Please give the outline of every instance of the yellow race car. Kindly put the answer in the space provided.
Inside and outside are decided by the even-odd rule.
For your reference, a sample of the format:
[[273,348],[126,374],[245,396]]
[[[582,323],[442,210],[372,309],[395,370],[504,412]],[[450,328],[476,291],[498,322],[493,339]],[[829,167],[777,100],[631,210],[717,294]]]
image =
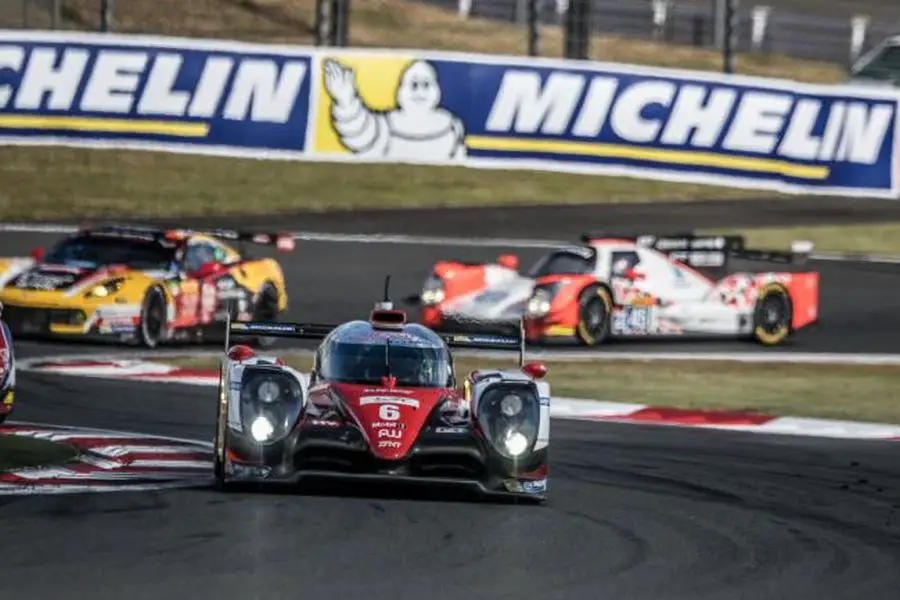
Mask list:
[[151,348],[168,341],[200,341],[220,338],[228,312],[233,320],[272,320],[287,309],[288,300],[283,272],[278,262],[271,258],[249,258],[233,246],[247,242],[273,246],[286,253],[294,249],[294,237],[288,234],[247,233],[221,229],[208,231],[150,228],[112,225],[82,230],[65,238],[47,251],[35,249],[29,257],[0,259],[0,301],[4,306],[4,319],[16,338],[33,336],[103,338],[138,344]]

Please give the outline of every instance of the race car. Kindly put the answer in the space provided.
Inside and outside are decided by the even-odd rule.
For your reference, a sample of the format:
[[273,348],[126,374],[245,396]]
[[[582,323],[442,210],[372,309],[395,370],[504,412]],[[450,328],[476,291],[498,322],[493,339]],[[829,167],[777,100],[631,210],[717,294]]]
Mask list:
[[46,336],[64,338],[102,338],[154,347],[168,341],[201,341],[221,331],[226,314],[233,318],[275,320],[287,307],[288,300],[283,272],[278,262],[270,258],[250,258],[228,243],[272,245],[285,252],[294,248],[294,237],[284,234],[252,233],[221,229],[205,231],[110,225],[83,229],[61,240],[48,251],[36,248],[29,257],[0,259],[0,299],[5,305],[6,321],[15,336]]
[[15,399],[15,382],[16,370],[12,337],[9,329],[3,320],[3,304],[0,302],[0,423],[3,423],[12,412]]
[[440,336],[420,324],[406,323],[406,315],[389,303],[379,303],[366,320],[356,320],[337,325],[248,322],[230,323],[232,335],[281,336],[321,340],[308,378],[275,357],[258,356],[250,345],[230,345],[220,367],[219,408],[214,439],[214,476],[219,490],[269,484],[299,486],[343,481],[359,486],[383,484],[457,489],[477,496],[545,501],[548,488],[549,413],[550,391],[544,364],[519,362],[519,368],[470,372],[458,385],[449,347],[517,349],[522,338],[499,336]]
[[728,337],[753,340],[764,345],[780,345],[796,331],[818,322],[819,274],[815,272],[730,272],[731,258],[791,264],[804,264],[813,247],[810,242],[795,241],[790,252],[747,249],[743,236],[710,236],[687,234],[621,236],[602,234],[583,234],[580,245],[556,249],[541,257],[524,275],[519,273],[516,255],[501,255],[494,264],[478,264],[449,261],[436,263],[417,298],[420,308],[419,322],[439,331],[503,331],[524,317],[526,338],[531,343],[575,339],[583,345],[594,346],[615,338]]

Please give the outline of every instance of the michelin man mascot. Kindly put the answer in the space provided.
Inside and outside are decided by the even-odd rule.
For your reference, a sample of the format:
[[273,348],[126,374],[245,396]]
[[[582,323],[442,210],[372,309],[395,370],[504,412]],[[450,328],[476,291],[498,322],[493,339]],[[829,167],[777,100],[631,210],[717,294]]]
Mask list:
[[414,61],[402,72],[396,94],[396,108],[386,111],[376,111],[365,105],[358,92],[353,69],[345,67],[335,61],[327,59],[324,66],[324,81],[326,90],[332,101],[331,119],[333,127],[342,144],[353,153],[366,157],[421,161],[440,161],[465,158],[466,154],[464,125],[460,119],[446,109],[440,107],[441,93],[436,71],[432,65],[423,61]]

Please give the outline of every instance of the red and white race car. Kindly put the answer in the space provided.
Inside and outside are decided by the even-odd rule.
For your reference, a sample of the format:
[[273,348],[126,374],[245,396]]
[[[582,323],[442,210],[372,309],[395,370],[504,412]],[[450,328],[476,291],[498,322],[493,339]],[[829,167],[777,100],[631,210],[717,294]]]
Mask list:
[[12,337],[9,328],[2,319],[3,306],[0,302],[0,424],[4,421],[13,410],[15,385],[15,365],[13,343]]
[[523,320],[527,340],[532,344],[552,338],[575,338],[590,347],[611,338],[638,337],[703,337],[722,336],[751,339],[765,345],[778,345],[794,332],[818,320],[819,274],[815,272],[729,272],[730,258],[792,264],[805,262],[813,244],[795,241],[790,252],[747,249],[742,236],[705,236],[692,234],[622,236],[585,234],[581,245],[553,250],[538,260],[526,274],[519,273],[516,255],[501,255],[495,263],[475,264],[450,261],[436,263],[419,296],[420,322],[434,329],[460,331],[502,330]]

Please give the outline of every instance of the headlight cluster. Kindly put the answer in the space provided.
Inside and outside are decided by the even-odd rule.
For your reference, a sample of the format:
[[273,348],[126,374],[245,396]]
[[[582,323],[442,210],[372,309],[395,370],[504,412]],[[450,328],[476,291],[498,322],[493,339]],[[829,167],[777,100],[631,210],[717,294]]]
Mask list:
[[507,458],[515,460],[525,455],[534,444],[537,436],[540,419],[540,406],[537,391],[534,384],[502,382],[490,386],[482,393],[478,406],[478,421],[487,438],[498,452]]
[[445,287],[442,279],[432,274],[429,277],[424,284],[422,293],[420,294],[421,303],[426,306],[435,305],[443,301],[445,297]]
[[303,406],[303,391],[301,385],[293,376],[276,368],[256,366],[247,368],[244,372],[241,384],[240,399],[242,423],[249,427],[250,436],[258,443],[267,443],[275,441],[287,435],[298,418]]
[[538,317],[542,317],[546,315],[550,312],[552,301],[560,286],[559,282],[546,285],[536,286],[527,304],[526,309],[527,316]]
[[119,291],[124,284],[124,278],[108,280],[91,288],[85,295],[86,298],[104,298],[113,295]]

